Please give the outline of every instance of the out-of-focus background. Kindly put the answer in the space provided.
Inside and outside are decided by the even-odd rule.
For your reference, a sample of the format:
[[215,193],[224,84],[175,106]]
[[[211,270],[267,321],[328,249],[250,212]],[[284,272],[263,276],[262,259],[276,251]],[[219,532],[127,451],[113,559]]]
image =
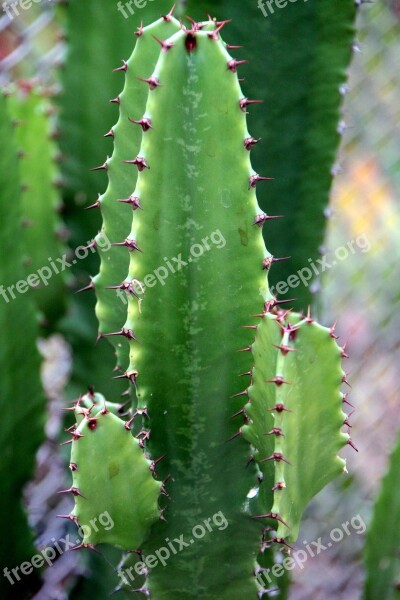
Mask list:
[[[348,476],[325,489],[308,509],[296,547],[321,537],[323,543],[333,528],[357,515],[367,524],[370,520],[373,500],[387,465],[388,455],[398,430],[400,415],[399,407],[400,255],[398,232],[400,228],[400,130],[400,0],[379,0],[359,13],[357,39],[344,103],[343,122],[338,126],[344,130],[343,141],[335,168],[337,175],[333,188],[328,231],[324,252],[331,267],[324,272],[320,301],[323,323],[328,324],[338,321],[337,330],[341,342],[347,342],[349,381],[353,387],[350,399],[356,410],[351,417],[352,435],[359,452],[347,447],[344,453],[348,459]],[[65,47],[61,32],[54,19],[55,2],[41,2],[11,21],[6,15],[0,16],[0,86],[20,78],[38,77],[57,87],[57,72],[53,67],[62,63]],[[64,472],[58,453],[57,439],[62,426],[59,409],[71,366],[68,347],[58,334],[41,343],[46,363],[43,376],[51,403],[53,416],[48,425],[49,440],[39,453],[37,481],[26,491],[30,506],[42,505],[43,511],[31,513],[31,522],[43,540],[58,536],[55,514],[64,512],[64,500],[54,496]],[[355,600],[360,597],[364,574],[361,554],[364,538],[354,531],[341,542],[322,552],[295,571],[290,600],[323,600],[334,597]],[[72,552],[67,554],[47,574],[49,596],[42,592],[41,598],[53,598],[54,590],[59,589],[59,598],[63,597],[63,579],[79,573],[81,568]]]

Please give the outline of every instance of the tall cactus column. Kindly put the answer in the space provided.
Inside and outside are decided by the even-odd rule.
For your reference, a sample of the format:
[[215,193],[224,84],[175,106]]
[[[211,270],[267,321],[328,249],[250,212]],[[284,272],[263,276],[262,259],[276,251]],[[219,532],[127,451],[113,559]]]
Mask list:
[[[225,443],[235,432],[235,422],[231,417],[243,404],[241,397],[232,397],[241,390],[242,382],[238,376],[251,368],[251,355],[240,351],[251,343],[251,332],[242,327],[249,324],[250,315],[257,313],[268,295],[266,275],[261,266],[267,256],[260,229],[253,224],[259,211],[254,190],[257,178],[252,170],[245,142],[250,137],[246,125],[246,103],[241,93],[234,62],[216,32],[177,33],[169,42],[170,49],[162,53],[152,78],[153,83],[144,117],[151,120],[153,128],[144,133],[139,157],[143,166],[134,195],[140,199],[143,210],[134,215],[131,237],[143,252],[131,252],[130,278],[142,281],[162,266],[166,281],[147,287],[140,306],[134,297],[131,301],[126,329],[133,330],[140,344],[132,340],[130,374],[137,373],[139,407],[147,410],[151,432],[149,447],[153,457],[166,456],[156,469],[161,477],[171,474],[170,491],[173,500],[165,513],[168,522],[155,527],[145,549],[151,552],[183,533],[186,540],[193,539],[192,528],[221,510],[230,524],[225,530],[209,533],[169,560],[167,567],[154,568],[149,577],[149,586],[155,598],[219,597],[228,598],[250,597],[257,591],[253,575],[259,532],[257,524],[242,513],[247,493],[257,483],[254,467],[245,469],[250,451],[245,443]],[[193,257],[201,251],[194,244],[203,245],[204,256]],[[175,274],[168,266],[166,259],[174,266]]]

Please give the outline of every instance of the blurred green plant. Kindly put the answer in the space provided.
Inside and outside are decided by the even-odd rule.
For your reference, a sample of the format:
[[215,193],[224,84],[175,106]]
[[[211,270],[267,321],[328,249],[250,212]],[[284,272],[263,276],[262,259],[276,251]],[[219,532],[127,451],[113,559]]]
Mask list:
[[[40,381],[40,359],[36,344],[38,333],[37,319],[31,296],[18,293],[18,283],[24,282],[25,272],[22,264],[24,253],[22,229],[22,202],[15,130],[8,116],[4,95],[0,93],[0,140],[7,140],[0,147],[0,244],[4,257],[0,262],[0,325],[2,333],[0,348],[0,412],[1,416],[0,439],[0,475],[2,483],[0,498],[0,511],[3,516],[0,561],[4,570],[0,579],[0,593],[4,600],[17,597],[23,599],[38,586],[37,570],[30,574],[24,575],[17,571],[18,578],[9,571],[19,566],[34,555],[33,537],[29,529],[23,505],[23,487],[33,475],[36,451],[44,438],[44,428],[46,413],[46,404]],[[13,285],[14,295],[8,290]],[[6,572],[12,578],[12,586]]]
[[24,262],[27,273],[35,284],[31,292],[48,326],[53,325],[63,314],[66,308],[66,273],[62,272],[59,260],[66,252],[66,246],[62,239],[65,233],[59,213],[61,209],[60,178],[57,162],[60,158],[59,153],[54,137],[55,130],[54,109],[50,100],[51,92],[27,81],[23,81],[9,89],[8,107],[12,119],[18,123],[15,133],[20,155],[19,163],[22,186],[23,238],[25,250]]

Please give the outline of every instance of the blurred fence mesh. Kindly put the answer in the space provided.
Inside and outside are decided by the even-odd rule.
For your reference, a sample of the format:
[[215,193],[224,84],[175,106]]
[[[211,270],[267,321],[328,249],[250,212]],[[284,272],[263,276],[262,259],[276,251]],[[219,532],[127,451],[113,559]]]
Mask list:
[[[358,515],[367,524],[370,519],[373,500],[386,467],[388,455],[400,423],[399,397],[400,385],[399,371],[400,293],[399,203],[400,189],[400,0],[383,0],[362,6],[358,20],[358,38],[351,67],[341,127],[344,133],[340,156],[340,168],[332,193],[332,213],[326,243],[329,267],[323,275],[323,323],[338,321],[337,331],[342,342],[347,340],[349,379],[353,387],[349,399],[357,409],[352,418],[352,436],[359,450],[358,455],[349,447],[344,453],[348,460],[349,475],[328,488],[314,501],[307,512],[296,549],[321,536],[324,544],[330,540],[330,532]],[[53,66],[63,60],[65,46],[54,15],[56,2],[43,1],[10,20],[4,12],[0,18],[0,86],[18,78],[39,77],[49,84],[55,81]],[[351,535],[345,534],[342,541],[306,560],[302,568],[296,568],[290,600],[327,600],[335,598],[359,599],[363,579],[362,558],[363,537],[350,527]]]
[[[358,455],[349,447],[344,454],[347,458],[349,475],[325,490],[310,507],[296,547],[301,548],[303,541],[317,540],[330,541],[330,531],[359,514],[365,523],[369,523],[374,498],[387,465],[388,456],[400,424],[400,379],[398,375],[400,362],[400,249],[399,245],[400,213],[400,1],[376,2],[362,7],[358,19],[358,43],[350,70],[343,115],[346,126],[339,158],[340,168],[332,193],[332,213],[326,241],[326,250],[330,267],[323,275],[323,320],[326,325],[336,321],[341,343],[347,341],[349,358],[346,362],[351,386],[349,401],[357,408],[350,420],[353,427],[350,433],[359,450]],[[362,556],[363,537],[350,528],[351,535],[345,534],[343,541],[307,560],[303,569],[296,569],[290,600],[323,600],[336,598],[359,599],[363,579]]]

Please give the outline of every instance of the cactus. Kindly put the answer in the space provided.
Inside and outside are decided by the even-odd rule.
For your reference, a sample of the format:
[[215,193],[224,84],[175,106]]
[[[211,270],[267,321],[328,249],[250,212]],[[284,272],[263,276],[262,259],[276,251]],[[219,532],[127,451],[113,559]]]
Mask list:
[[[163,485],[156,482],[152,474],[155,470],[155,464],[146,459],[141,448],[143,444],[131,435],[129,421],[125,422],[108,410],[106,401],[100,409],[95,403],[89,408],[84,408],[78,401],[74,408],[78,423],[71,431],[72,437],[70,441],[72,445],[70,466],[73,476],[73,486],[63,492],[72,493],[75,498],[75,508],[69,516],[84,532],[82,547],[92,547],[97,543],[112,543],[129,550],[139,547],[143,540],[146,528],[160,516],[157,501]],[[95,519],[104,513],[110,518],[110,527],[95,527]]]
[[[11,573],[13,586],[5,574],[34,555],[33,540],[22,505],[22,489],[32,476],[36,451],[44,438],[45,402],[39,378],[40,360],[36,345],[38,331],[33,303],[28,295],[20,293],[24,279],[22,235],[22,203],[18,169],[17,148],[11,121],[8,117],[4,97],[0,93],[0,138],[8,141],[0,148],[0,216],[1,220],[0,243],[6,260],[0,260],[0,324],[2,335],[0,350],[0,410],[2,422],[0,431],[1,471],[2,491],[0,497],[0,510],[5,517],[2,524],[2,539],[0,557],[2,572],[0,579],[0,593],[2,598],[25,597],[26,590],[34,590],[37,584],[35,572],[23,576],[17,570],[18,578]],[[17,338],[16,331],[23,317],[23,338]]]
[[[320,327],[307,315],[284,313],[268,288],[267,274],[278,259],[266,250],[260,228],[275,216],[261,212],[257,204],[256,187],[266,179],[251,168],[250,151],[256,140],[247,131],[246,108],[253,102],[242,95],[237,73],[238,63],[229,53],[219,34],[224,23],[195,24],[160,42],[150,38],[153,27],[142,28],[140,39],[149,38],[160,51],[154,71],[144,75],[142,84],[149,97],[141,119],[144,124],[140,150],[127,117],[136,109],[120,101],[121,118],[115,140],[126,140],[124,160],[137,170],[136,187],[127,193],[140,201],[143,210],[133,210],[132,229],[125,239],[112,239],[129,258],[129,273],[113,283],[126,294],[127,318],[108,334],[129,341],[129,364],[120,376],[131,382],[136,395],[127,425],[157,464],[157,480],[170,478],[166,491],[173,501],[160,502],[163,518],[156,521],[141,547],[145,557],[153,556],[171,540],[185,540],[183,552],[170,552],[165,566],[149,567],[146,583],[136,589],[155,598],[251,598],[268,592],[256,580],[258,565],[274,561],[274,550],[296,541],[301,514],[310,499],[345,468],[337,453],[351,439],[340,431],[343,421],[341,384],[347,379],[339,364],[342,351],[336,344],[334,330]],[[124,426],[119,416],[98,412],[99,399],[94,413],[100,425],[105,415],[116,432],[116,448],[109,439],[100,445],[90,430],[90,413],[79,423],[72,446],[78,461],[86,460],[85,471],[79,474],[79,488],[89,500],[77,494],[73,517],[83,510],[86,502],[91,503],[90,516],[102,485],[108,492],[97,506],[104,510],[114,505],[106,496],[117,493],[102,471],[94,487],[92,477],[102,453],[116,460]],[[121,517],[134,534],[138,509],[151,482],[148,477]],[[128,550],[136,550],[137,535],[129,542],[121,521],[112,543]],[[120,314],[122,301],[111,290],[109,308],[113,318]],[[121,364],[128,364],[127,344],[120,349]],[[212,533],[212,518],[219,515],[221,527]],[[136,464],[127,454],[126,473]],[[114,187],[110,184],[108,197],[111,202]],[[245,419],[238,431],[239,416]]]
[[249,63],[240,68],[244,78],[243,91],[247,97],[261,99],[265,103],[249,116],[249,128],[260,141],[253,158],[254,169],[259,172],[267,171],[275,180],[267,187],[259,190],[259,201],[261,208],[267,210],[270,206],[279,207],[279,214],[286,216],[265,231],[265,242],[277,256],[291,256],[290,260],[277,264],[271,278],[273,286],[306,267],[304,275],[308,280],[308,287],[301,284],[292,289],[283,287],[285,298],[296,298],[293,306],[305,311],[313,299],[310,287],[315,274],[310,264],[311,259],[316,264],[322,253],[332,178],[336,171],[335,163],[339,142],[346,128],[341,112],[342,99],[346,90],[347,70],[351,59],[355,32],[355,15],[362,1],[342,0],[334,4],[329,0],[320,0],[316,2],[258,3],[233,2],[229,0],[188,0],[186,9],[194,17],[202,18],[209,10],[220,18],[227,14],[232,21],[226,34],[228,43],[243,45],[244,50],[234,51],[241,58],[250,58]]
[[[142,21],[148,23],[168,13],[170,8],[170,0],[160,0],[148,3],[144,10],[133,8],[134,12],[126,20],[113,2],[106,1],[99,10],[97,0],[71,0],[66,7],[68,47],[68,55],[63,75],[64,91],[60,98],[60,146],[64,159],[61,165],[64,186],[63,191],[66,223],[71,233],[70,244],[74,248],[93,238],[101,226],[100,210],[81,210],[96,204],[99,193],[105,186],[104,172],[90,170],[104,163],[105,155],[110,152],[111,135],[101,139],[115,125],[116,102],[110,102],[121,94],[121,77],[124,73],[114,72],[131,53],[132,40]],[[115,357],[108,344],[100,344],[97,353],[93,355],[93,347],[97,333],[97,323],[94,313],[95,298],[89,293],[81,293],[72,299],[69,318],[63,322],[63,331],[72,347],[75,358],[73,377],[68,389],[71,397],[79,393],[82,388],[95,385],[107,395],[123,392],[123,382],[110,384],[110,374],[116,363]],[[95,257],[91,255],[85,261],[81,261],[71,270],[75,277],[77,290],[85,288],[92,283],[89,278],[98,268]],[[122,227],[121,215],[129,215],[129,207],[116,202],[114,207],[106,200],[105,219],[111,210]],[[124,263],[124,256],[118,248],[112,248],[111,253],[120,264],[119,270]],[[134,178],[135,172],[126,165],[125,175]],[[103,276],[107,271],[103,260],[103,270],[100,279],[107,285]],[[136,136],[135,125],[131,124],[130,136]],[[96,110],[92,109],[96,97]],[[116,304],[116,309],[119,313],[121,308]],[[84,89],[81,81],[87,82]],[[132,108],[132,119],[136,111]]]
[[372,521],[368,531],[365,552],[365,563],[367,576],[363,596],[364,600],[373,600],[377,598],[384,600],[394,600],[399,597],[400,587],[400,571],[399,548],[398,527],[392,524],[397,524],[400,517],[400,501],[399,497],[400,481],[399,465],[400,457],[400,442],[398,438],[392,453],[388,469],[383,481],[374,509]]
[[[25,262],[27,274],[36,274],[37,285],[33,288],[35,301],[49,325],[54,323],[62,314],[65,309],[65,274],[59,261],[66,251],[61,241],[64,229],[57,213],[60,209],[59,175],[56,162],[59,156],[53,135],[55,128],[52,107],[48,98],[49,93],[28,82],[24,82],[14,89],[10,89],[8,105],[12,118],[21,124],[16,128],[16,137],[20,152],[20,175],[23,187],[22,204],[24,228]],[[39,279],[38,271],[43,274],[43,280]]]
[[[109,183],[106,193],[100,196],[96,204],[101,210],[103,225],[98,237],[105,236],[123,246],[130,233],[131,212],[141,208],[139,200],[131,195],[136,183],[137,169],[126,163],[125,159],[129,154],[135,156],[139,153],[142,131],[152,125],[145,120],[141,120],[146,105],[147,91],[140,78],[146,78],[153,72],[160,49],[153,38],[167,38],[179,29],[179,23],[172,17],[160,19],[146,29],[145,36],[139,29],[137,43],[131,58],[120,67],[126,74],[124,90],[118,97],[120,112],[117,125],[110,130],[110,135],[114,140],[114,151],[111,159],[106,161],[102,167],[107,169]],[[126,357],[128,340],[121,337],[109,335],[117,331],[126,314],[126,302],[120,300],[115,303],[115,292],[111,293],[108,288],[114,286],[116,281],[123,281],[128,270],[129,257],[127,252],[115,245],[106,253],[99,253],[101,262],[99,275],[93,279],[97,300],[96,312],[99,323],[99,334],[108,336],[115,348],[118,365],[122,368],[127,369]],[[129,120],[132,124],[130,129],[126,129],[126,124]],[[137,248],[127,247],[130,251]]]

